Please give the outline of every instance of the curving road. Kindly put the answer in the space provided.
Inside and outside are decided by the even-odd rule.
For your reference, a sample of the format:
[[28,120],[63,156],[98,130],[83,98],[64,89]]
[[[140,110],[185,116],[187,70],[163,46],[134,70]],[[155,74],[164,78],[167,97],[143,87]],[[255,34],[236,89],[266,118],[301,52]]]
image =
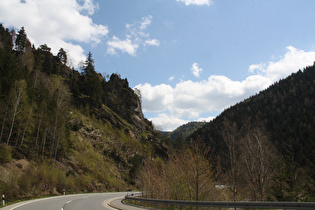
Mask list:
[[19,203],[2,208],[0,210],[100,210],[113,209],[107,205],[108,201],[117,198],[125,196],[128,193],[124,192],[120,192],[118,193],[103,193],[81,194],[69,195],[63,196],[59,196],[33,200]]

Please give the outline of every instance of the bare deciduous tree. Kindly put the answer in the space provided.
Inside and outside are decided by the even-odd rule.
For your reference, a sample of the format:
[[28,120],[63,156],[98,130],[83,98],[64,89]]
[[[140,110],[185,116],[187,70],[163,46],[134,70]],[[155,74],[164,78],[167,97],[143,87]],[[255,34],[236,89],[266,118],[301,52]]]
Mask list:
[[236,125],[229,121],[225,120],[223,125],[224,125],[222,133],[223,139],[225,144],[226,144],[228,151],[227,150],[228,165],[229,169],[227,173],[231,187],[228,189],[231,189],[233,194],[233,200],[236,201],[237,193],[238,179],[240,171],[239,169],[240,169],[238,165],[238,159],[237,136],[237,132]]
[[12,107],[12,117],[9,134],[7,140],[7,145],[9,144],[10,140],[13,130],[16,118],[16,116],[20,113],[20,109],[19,108],[22,101],[26,96],[25,91],[26,87],[26,83],[25,80],[21,80],[16,82],[15,82],[10,95],[11,95]]
[[202,200],[210,200],[213,198],[214,184],[214,175],[212,166],[209,159],[206,156],[208,150],[199,142],[194,142],[188,147],[181,150],[165,164],[158,164],[158,167],[154,167],[154,163],[148,162],[146,165],[144,173],[142,174],[143,190],[147,192],[151,198],[158,198],[182,200],[193,200],[197,201]]
[[241,140],[241,154],[244,169],[243,174],[244,172],[245,179],[248,183],[248,188],[251,193],[252,200],[266,200],[266,189],[272,178],[274,169],[273,168],[274,164],[278,159],[276,151],[272,144],[269,141],[268,137],[264,131],[263,127],[255,127],[247,130],[245,136]]

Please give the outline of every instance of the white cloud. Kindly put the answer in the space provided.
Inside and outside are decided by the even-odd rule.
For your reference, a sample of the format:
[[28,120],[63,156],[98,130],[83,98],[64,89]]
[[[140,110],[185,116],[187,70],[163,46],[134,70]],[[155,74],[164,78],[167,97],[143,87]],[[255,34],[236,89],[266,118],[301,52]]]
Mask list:
[[265,77],[269,79],[273,82],[278,81],[279,79],[287,77],[287,76],[296,71],[310,65],[313,65],[315,58],[315,52],[313,51],[306,52],[302,50],[297,49],[292,46],[289,46],[285,48],[289,51],[287,51],[284,56],[280,57],[278,61],[274,62],[275,61],[271,61],[267,63],[254,64],[249,66],[249,72],[251,73],[255,73],[260,75],[264,75]]
[[193,62],[193,66],[192,64],[191,70],[195,77],[199,77],[201,72],[202,72],[203,69],[199,67],[199,64],[195,62],[194,64]]
[[186,6],[193,5],[197,5],[199,6],[204,5],[208,5],[208,6],[212,4],[212,1],[210,0],[176,0],[177,2],[181,2],[185,3]]
[[150,120],[153,122],[154,122],[154,126],[159,130],[168,131],[172,131],[176,129],[180,125],[188,123],[190,121],[183,120],[179,118],[173,117],[166,114],[159,114],[158,116],[153,118],[149,119]]
[[215,117],[211,116],[212,117],[203,118],[199,118],[195,121],[200,122],[208,122],[212,121]]
[[138,22],[131,24],[126,24],[126,28],[128,32],[125,39],[121,39],[115,36],[113,36],[109,41],[108,39],[107,46],[108,46],[107,53],[111,55],[116,54],[117,54],[117,51],[121,51],[123,53],[128,53],[129,55],[136,56],[139,46],[158,46],[160,45],[160,41],[156,39],[150,39],[149,37],[149,33],[144,32],[147,28],[152,22],[152,16],[150,15],[145,17],[144,17]]
[[156,39],[149,39],[144,42],[144,46],[148,46],[146,45],[151,46],[159,46],[160,45],[160,41]]
[[147,83],[146,82],[143,86],[142,84],[136,86],[135,88],[137,88],[141,91],[141,95],[143,99],[142,101],[143,107],[143,111],[146,112],[161,112],[166,111],[168,107],[172,104],[173,100],[173,89],[170,85],[162,84],[155,86],[153,86]]
[[136,54],[136,52],[139,46],[137,43],[133,43],[130,39],[121,40],[115,36],[113,36],[107,43],[108,46],[107,53],[112,55],[117,53],[116,50],[120,50],[121,52],[125,52],[133,56],[137,55]]
[[99,7],[98,3],[94,4],[93,1],[94,0],[85,0],[83,5],[79,7],[80,9],[80,11],[85,11],[90,15],[94,14],[95,10],[97,10]]
[[73,41],[97,44],[101,42],[102,38],[108,34],[108,27],[103,25],[96,25],[88,15],[92,15],[99,6],[91,0],[81,0],[82,4],[79,3],[75,0],[60,1],[42,0],[29,0],[25,1],[15,0],[0,0],[0,20],[6,27],[13,26],[19,29],[20,27],[24,26],[27,34],[32,43],[34,43],[37,47],[44,43],[51,47],[53,53],[56,54],[61,46],[68,51],[68,56],[75,66],[85,59],[84,50],[78,45],[72,43]]
[[144,31],[142,30],[144,30],[151,24],[152,20],[152,16],[150,15],[146,17],[144,17],[142,18],[142,22],[140,24],[140,30]]
[[[146,113],[154,113],[158,114],[165,113],[157,118],[151,118],[154,124],[158,124],[163,129],[170,129],[169,123],[170,119],[181,119],[184,121],[190,120],[191,121],[198,119],[201,113],[210,113],[216,111],[221,111],[231,105],[243,99],[268,86],[271,82],[260,82],[261,78],[259,77],[252,76],[241,82],[237,81],[233,81],[226,77],[213,75],[208,78],[208,80],[198,82],[194,82],[190,80],[178,82],[174,88],[169,85],[164,84],[153,86],[149,84],[139,85],[135,87],[141,90],[143,111]],[[176,124],[175,122],[179,123],[181,121],[177,120],[173,122],[177,125],[175,128],[181,124]],[[165,126],[162,122],[164,116],[165,118]]]
[[174,80],[174,76],[170,76],[172,77],[168,77],[170,78],[167,80],[172,81]]
[[313,65],[315,58],[315,53],[314,51],[306,52],[302,50],[297,49],[292,46],[288,46],[287,48],[288,52],[277,62],[270,62],[268,63],[266,69],[265,67],[266,76],[274,81],[276,81],[287,76],[292,73],[297,71],[298,69],[302,69],[306,66]]
[[[190,80],[181,81],[174,87],[164,84],[153,86],[149,84],[140,84],[136,87],[141,90],[144,113],[156,114],[159,117],[154,117],[150,119],[162,129],[167,130],[174,129],[187,121],[203,120],[207,118],[199,118],[201,114],[208,114],[209,116],[222,111],[232,105],[247,98],[252,95],[266,88],[280,79],[288,76],[292,73],[307,66],[312,65],[315,59],[315,51],[306,52],[302,50],[298,50],[290,45],[286,53],[275,62],[256,64],[249,66],[250,75],[242,81],[234,81],[225,76],[219,75],[211,75],[207,80],[203,80],[198,82],[194,82]],[[213,119],[213,116],[206,119],[209,120]]]
[[254,73],[255,71],[262,72],[265,70],[263,69],[267,66],[266,65],[262,63],[260,64],[256,64],[250,65],[249,70],[250,73]]

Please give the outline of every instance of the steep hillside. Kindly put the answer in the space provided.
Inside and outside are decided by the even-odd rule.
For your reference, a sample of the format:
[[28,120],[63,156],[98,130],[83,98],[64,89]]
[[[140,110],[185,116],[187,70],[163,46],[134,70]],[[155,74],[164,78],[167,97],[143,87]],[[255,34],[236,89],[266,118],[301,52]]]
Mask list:
[[[299,71],[269,87],[269,88],[229,108],[212,121],[192,134],[189,138],[197,139],[201,139],[209,145],[225,171],[229,171],[234,166],[231,161],[232,149],[241,147],[241,141],[252,132],[253,128],[259,128],[276,149],[279,154],[279,159],[283,160],[286,167],[283,172],[282,177],[282,182],[286,183],[286,189],[282,186],[283,190],[277,195],[279,200],[298,200],[306,190],[309,195],[314,195],[315,171],[315,134],[314,130],[315,126],[315,65]],[[235,142],[233,148],[231,145],[232,140]],[[240,152],[239,156],[243,156]],[[292,193],[289,196],[288,192]],[[287,192],[286,196],[284,191]]]
[[152,123],[144,118],[139,98],[129,86],[127,79],[123,79],[117,74],[111,75],[108,81],[94,70],[94,61],[90,52],[82,68],[81,73],[67,66],[67,53],[61,48],[57,55],[53,55],[47,45],[43,44],[36,49],[31,44],[23,27],[14,38],[9,30],[0,25],[0,173],[0,194],[5,194],[8,199],[46,194],[57,194],[62,193],[64,188],[67,192],[105,191],[112,190],[126,190],[132,188],[137,188],[137,174],[141,168],[145,159],[159,158],[168,159],[168,146],[158,132],[153,129]]

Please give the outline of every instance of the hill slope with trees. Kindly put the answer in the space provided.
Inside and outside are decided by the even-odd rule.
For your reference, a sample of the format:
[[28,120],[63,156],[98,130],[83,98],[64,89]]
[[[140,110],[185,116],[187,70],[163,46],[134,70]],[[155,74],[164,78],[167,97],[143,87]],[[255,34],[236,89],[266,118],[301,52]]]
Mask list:
[[144,118],[139,97],[129,86],[127,79],[123,79],[117,74],[111,75],[109,80],[95,71],[94,62],[91,51],[84,62],[81,72],[67,66],[67,53],[61,47],[57,55],[53,55],[48,45],[44,44],[36,49],[27,38],[26,32],[23,27],[17,32],[7,29],[0,25],[0,175],[0,194],[5,194],[9,200],[14,198],[39,196],[45,194],[61,194],[64,188],[67,193],[95,191],[124,190],[137,188],[137,174],[142,166],[145,159],[157,158],[168,159],[168,146],[158,132],[154,130],[151,122]]
[[267,89],[227,109],[212,121],[193,133],[189,138],[203,140],[211,149],[211,153],[217,157],[218,163],[222,169],[222,179],[224,176],[225,183],[233,186],[234,199],[241,194],[241,190],[246,191],[244,186],[249,186],[261,194],[256,196],[256,199],[286,200],[290,201],[307,200],[315,197],[315,108],[315,65],[306,68],[274,84]]
[[189,135],[190,135],[196,130],[206,124],[206,122],[189,122],[185,124],[180,126],[174,130],[170,132],[164,131],[160,131],[162,135],[170,139],[172,145],[174,149],[180,149],[185,145],[185,141]]

